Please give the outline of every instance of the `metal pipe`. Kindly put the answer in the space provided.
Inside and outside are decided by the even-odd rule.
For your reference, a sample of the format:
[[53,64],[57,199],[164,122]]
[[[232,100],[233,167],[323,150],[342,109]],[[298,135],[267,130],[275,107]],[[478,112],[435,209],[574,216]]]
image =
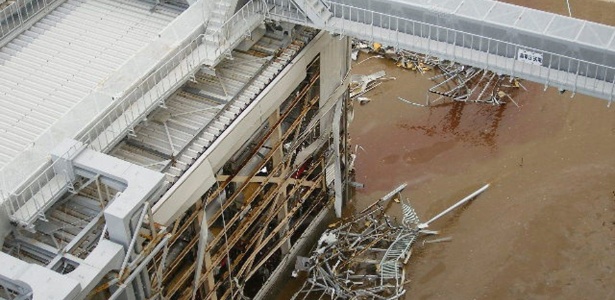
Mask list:
[[150,254],[143,260],[124,282],[119,287],[111,296],[109,300],[117,299],[120,295],[126,288],[139,274],[145,267],[156,255],[168,242],[170,238],[170,234],[166,234],[162,241],[158,244]]
[[122,278],[123,273],[124,274],[126,266],[128,262],[134,251],[133,250],[136,240],[138,236],[139,229],[141,226],[143,222],[144,218],[147,213],[149,204],[149,202],[145,202],[143,210],[137,223],[134,230],[133,236],[130,243],[128,249],[127,247],[126,255],[120,269],[120,273],[119,273],[118,277]]
[[488,188],[490,184],[487,184],[482,187],[476,191],[466,197],[440,213],[428,221],[424,223],[418,225],[418,228],[426,228],[430,225],[429,224],[443,216],[458,207],[462,205],[476,196],[481,193]]

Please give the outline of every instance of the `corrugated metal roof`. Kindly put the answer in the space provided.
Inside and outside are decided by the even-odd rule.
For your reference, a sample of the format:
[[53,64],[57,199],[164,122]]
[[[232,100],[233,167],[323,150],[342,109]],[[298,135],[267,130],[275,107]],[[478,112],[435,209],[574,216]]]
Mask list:
[[[114,71],[145,45],[156,37],[163,28],[182,12],[178,9],[158,6],[154,11],[151,3],[131,0],[68,0],[0,50],[0,125],[0,170],[27,148],[54,123],[60,120],[70,124],[70,120],[61,120],[66,113],[81,101]],[[73,124],[79,127],[85,124]]]

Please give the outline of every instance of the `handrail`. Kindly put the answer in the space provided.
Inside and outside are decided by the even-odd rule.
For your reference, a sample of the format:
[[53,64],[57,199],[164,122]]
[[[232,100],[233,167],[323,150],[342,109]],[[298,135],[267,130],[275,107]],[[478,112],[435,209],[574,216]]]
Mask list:
[[20,224],[29,226],[30,218],[39,214],[41,209],[48,204],[47,199],[43,199],[42,204],[37,201],[31,201],[34,205],[34,213],[25,205],[32,197],[38,193],[46,193],[51,197],[57,196],[57,192],[61,191],[65,187],[69,186],[72,181],[70,174],[61,174],[65,177],[56,177],[59,179],[55,181],[51,180],[58,175],[58,171],[64,169],[67,160],[69,160],[81,150],[81,146],[77,144],[72,146],[56,160],[52,162],[39,173],[30,180],[28,184],[20,187],[10,195],[0,194],[0,205],[4,206],[9,217],[14,218],[14,214],[24,206],[27,211],[22,211],[19,216],[15,216]]
[[[347,8],[350,10],[360,10],[370,14],[382,16],[393,19],[397,19],[438,29],[470,35],[480,38],[489,39],[496,42],[518,47],[532,51],[535,51],[560,57],[573,60],[577,60],[583,63],[593,64],[600,67],[603,67],[615,70],[615,67],[609,66],[588,61],[548,51],[511,42],[501,40],[494,38],[487,37],[450,28],[421,21],[414,20],[388,14],[371,11],[369,10],[331,1],[332,0],[321,0],[324,2],[330,7],[334,7],[334,15],[338,11],[335,7],[343,7],[339,11],[343,11],[343,8]],[[389,29],[394,30],[390,26]],[[343,19],[348,21],[348,19],[343,18]],[[376,18],[372,18],[373,21]]]
[[[106,151],[124,137],[125,133],[133,128],[182,84],[205,62],[226,52],[223,47],[223,39],[219,39],[220,43],[208,46],[204,41],[208,35],[200,34],[149,75],[132,89],[117,100],[112,108],[85,131],[77,135],[75,139],[97,151]],[[213,34],[228,39],[233,28],[239,18],[246,18],[262,12],[263,6],[259,0],[251,0],[239,10]],[[2,169],[1,175],[5,181],[10,177],[19,177],[12,180],[18,183],[19,191],[35,189],[35,185],[40,185],[37,179],[52,170],[54,163],[52,165],[43,169],[42,174],[37,176],[33,181],[29,179],[30,174],[9,174],[12,169]],[[17,191],[10,191],[0,186],[0,203],[7,202],[14,197],[23,194]],[[11,165],[21,163],[15,160]],[[43,134],[51,135],[50,131]],[[48,164],[49,160],[43,162]]]
[[[12,33],[21,28],[30,20],[39,13],[49,7],[53,3],[62,0],[16,0],[3,8],[0,12],[0,41],[1,41]],[[0,46],[2,46],[2,42],[0,42]]]
[[[452,46],[469,49],[513,60],[510,75],[515,76],[520,73],[529,76],[533,66],[518,61],[519,49],[542,54],[541,66],[546,70],[538,70],[542,79],[546,79],[546,85],[554,81],[558,84],[572,84],[573,93],[582,84],[596,88],[596,81],[606,82],[599,91],[603,98],[609,99],[609,105],[615,98],[615,67],[597,63],[573,57],[515,43],[484,36],[425,22],[373,11],[366,9],[327,0],[323,0],[330,9],[335,19],[328,22],[326,28],[342,34],[353,34],[351,25],[360,23],[371,26],[371,30],[364,32],[358,38],[384,42],[389,42],[393,46],[398,47],[404,38],[399,33],[416,36],[431,41],[423,45],[412,45],[417,48],[427,49],[428,55],[437,51],[436,42],[445,43]],[[290,13],[285,7],[291,8],[291,4],[272,0],[267,0],[268,4],[273,5],[269,13],[275,16],[297,22],[302,22],[310,26],[315,26],[306,17],[296,13]],[[552,70],[565,72],[575,78],[564,83],[556,81],[561,78]],[[457,58],[455,49],[445,49],[446,55],[452,53],[453,59]],[[497,67],[487,60],[482,62],[487,67]]]
[[[217,45],[209,46],[204,42],[209,35],[201,34],[180,50],[170,59],[119,100],[114,108],[107,113],[94,125],[87,131],[76,138],[98,151],[107,151],[109,147],[123,137],[124,133],[133,128],[152,110],[159,104],[173,91],[189,78],[197,69],[201,65],[210,59],[221,56],[225,52],[221,41],[228,41],[229,33],[240,17],[245,20],[246,16],[258,13],[261,8],[257,0],[251,0],[239,10],[212,35],[222,37]],[[124,128],[111,128],[122,132],[114,134],[111,140],[104,141],[96,139],[120,118],[124,118]],[[148,96],[145,106],[139,106],[138,100]]]

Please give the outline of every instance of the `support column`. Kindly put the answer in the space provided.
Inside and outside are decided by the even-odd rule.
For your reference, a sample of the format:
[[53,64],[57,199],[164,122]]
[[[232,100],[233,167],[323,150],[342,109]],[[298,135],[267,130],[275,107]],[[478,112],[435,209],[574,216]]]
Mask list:
[[[279,222],[287,218],[288,214],[287,192],[286,191],[288,183],[282,181],[278,187],[279,192],[274,202],[274,207],[281,205],[283,206],[277,217]],[[283,159],[284,155],[282,146],[275,150],[272,156],[272,159],[274,166],[283,163]],[[276,145],[282,138],[283,134],[281,124],[275,129],[275,132],[271,136],[271,144]],[[269,126],[275,126],[280,118],[280,112],[278,107],[268,118]],[[290,238],[288,238],[280,248],[283,255],[287,254],[291,247]],[[288,222],[279,233],[279,239],[284,239],[286,234],[289,231]],[[285,167],[280,171],[279,178],[285,178],[288,172],[288,167]]]
[[[345,177],[341,169],[342,165],[346,163],[345,137],[340,137],[347,134],[346,127],[342,122],[346,123],[346,119],[341,117],[345,114],[345,101],[337,101],[343,98],[347,87],[347,77],[350,67],[349,57],[350,45],[348,37],[341,39],[332,39],[323,51],[321,51],[320,64],[320,70],[321,74],[320,79],[320,106],[321,110],[326,109],[328,100],[333,97],[336,104],[332,110],[323,115],[321,119],[321,134],[327,134],[331,133],[333,137],[335,163],[334,164],[334,182],[335,202],[334,204],[336,216],[341,218],[343,203],[345,198],[343,193]],[[341,146],[344,152],[340,151]]]
[[[199,211],[195,224],[197,232],[199,232],[199,241],[196,261],[195,276],[192,299],[196,299],[197,293],[199,293],[199,285],[202,272],[203,262],[205,265],[205,269],[209,270],[213,268],[211,259],[211,255],[209,251],[205,251],[208,243],[209,231],[206,213],[202,201],[197,204],[197,208]],[[215,288],[215,281],[213,272],[208,272],[207,277],[206,286],[208,292]],[[211,300],[217,300],[217,294],[213,292],[210,297]],[[203,298],[203,295],[197,298]]]

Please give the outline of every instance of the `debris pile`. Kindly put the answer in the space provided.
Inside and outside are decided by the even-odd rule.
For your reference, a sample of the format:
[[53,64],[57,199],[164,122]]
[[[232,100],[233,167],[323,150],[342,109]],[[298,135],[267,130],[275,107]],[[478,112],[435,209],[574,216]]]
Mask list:
[[386,75],[385,71],[380,71],[367,75],[362,75],[356,74],[351,76],[350,89],[350,95],[351,99],[356,100],[362,105],[367,103],[371,100],[363,95],[379,86],[383,81],[392,80],[396,79],[393,77],[385,77]]
[[[409,260],[412,250],[412,246],[422,235],[439,233],[427,229],[430,223],[470,200],[486,189],[488,184],[436,216],[427,222],[421,223],[415,211],[406,199],[402,199],[401,193],[407,184],[403,184],[348,220],[333,224],[322,234],[309,258],[299,257],[293,275],[297,276],[298,272],[309,271],[308,277],[299,291],[291,299],[310,299],[314,297],[329,296],[333,299],[398,299],[406,293],[405,287],[406,282],[404,266]],[[395,203],[399,204],[403,213],[401,223],[385,213],[387,206]],[[449,237],[430,241],[432,243],[451,240]]]
[[476,68],[451,62],[436,65],[440,71],[438,75],[431,77],[430,80],[437,81],[436,85],[429,89],[429,92],[439,95],[437,99],[430,102],[432,103],[444,98],[450,98],[456,101],[488,103],[494,105],[501,105],[506,103],[505,98],[509,100],[518,107],[518,105],[511,96],[519,87],[525,89],[521,84],[518,79],[507,75],[499,74],[483,69]]
[[[514,93],[520,88],[526,89],[520,82],[518,78],[502,74],[498,74],[487,70],[464,65],[432,56],[394,48],[390,46],[386,47],[378,43],[371,43],[354,39],[352,59],[357,61],[359,52],[375,54],[357,63],[358,64],[372,58],[387,58],[395,61],[398,67],[425,74],[433,70],[437,74],[429,79],[437,83],[428,91],[439,96],[436,100],[430,100],[428,95],[426,105],[419,104],[402,98],[400,100],[417,106],[427,106],[443,99],[451,99],[455,101],[488,103],[494,105],[500,105],[510,102],[518,106],[513,97]],[[364,93],[378,86],[374,85],[369,90],[358,90]],[[358,99],[361,104],[367,103],[369,99],[362,101]]]

